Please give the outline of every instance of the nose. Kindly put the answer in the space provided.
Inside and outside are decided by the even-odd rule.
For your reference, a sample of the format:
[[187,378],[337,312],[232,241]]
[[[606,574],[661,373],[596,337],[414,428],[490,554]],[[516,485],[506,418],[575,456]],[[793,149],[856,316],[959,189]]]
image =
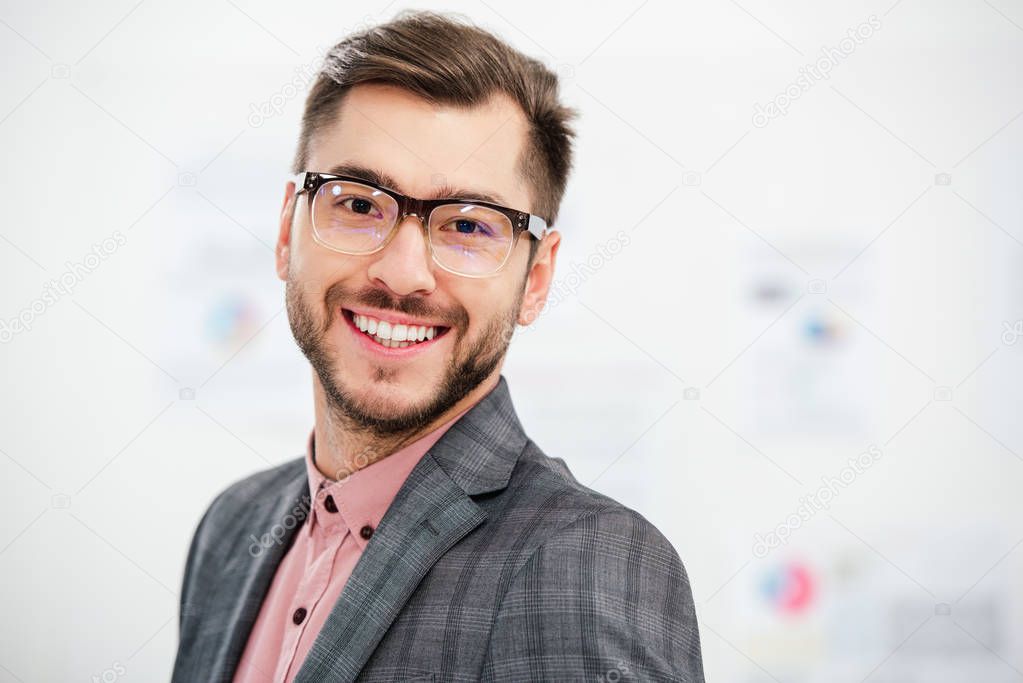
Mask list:
[[385,247],[378,253],[368,269],[368,278],[375,283],[385,286],[398,296],[405,296],[415,293],[431,293],[436,285],[432,270],[432,261],[427,244],[423,237],[421,220],[413,214],[407,216],[394,227],[396,233]]

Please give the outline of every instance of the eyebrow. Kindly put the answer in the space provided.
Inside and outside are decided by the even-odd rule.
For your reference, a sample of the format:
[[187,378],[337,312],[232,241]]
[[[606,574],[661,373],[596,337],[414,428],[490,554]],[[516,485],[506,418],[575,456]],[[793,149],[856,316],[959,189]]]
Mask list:
[[[327,171],[328,174],[351,176],[363,179],[371,183],[391,189],[403,194],[407,194],[393,177],[381,171],[355,163],[343,163],[334,166]],[[485,202],[502,205],[507,204],[499,194],[471,190],[443,184],[429,195],[419,199],[461,199]]]

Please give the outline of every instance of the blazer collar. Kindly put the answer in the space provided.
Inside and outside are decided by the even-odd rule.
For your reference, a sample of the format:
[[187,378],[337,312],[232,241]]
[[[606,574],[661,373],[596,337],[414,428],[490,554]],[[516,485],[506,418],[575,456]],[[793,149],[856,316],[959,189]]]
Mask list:
[[495,387],[445,433],[429,452],[448,476],[469,496],[486,493],[504,488],[507,484],[518,458],[528,439],[516,414],[505,377],[501,374]]
[[[436,561],[453,545],[486,519],[486,514],[469,497],[505,488],[528,439],[514,410],[506,379],[501,374],[495,387],[453,424],[418,462],[401,488],[368,544],[295,679],[295,683],[309,683],[322,680],[354,680],[418,584]],[[293,474],[276,494],[253,502],[241,533],[229,542],[236,546],[221,573],[216,592],[239,593],[235,608],[227,612],[206,614],[203,632],[224,632],[223,638],[208,638],[202,657],[217,680],[231,678],[277,568],[302,524],[282,524],[282,520],[296,516],[294,510],[309,509],[308,477],[302,461],[296,460]],[[270,528],[285,530],[263,553],[251,553],[252,538],[262,538]]]

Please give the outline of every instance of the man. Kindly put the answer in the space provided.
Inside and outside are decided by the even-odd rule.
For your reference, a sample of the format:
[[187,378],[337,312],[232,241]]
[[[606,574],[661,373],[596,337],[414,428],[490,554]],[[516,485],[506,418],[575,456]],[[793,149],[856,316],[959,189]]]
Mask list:
[[518,420],[501,369],[515,324],[530,324],[545,305],[561,236],[552,229],[571,164],[571,111],[559,104],[555,74],[477,27],[436,14],[413,13],[345,40],[332,49],[308,97],[296,161],[297,182],[286,186],[275,258],[293,333],[313,369],[315,424],[305,456],[239,481],[217,496],[199,523],[188,556],[181,598],[180,639],[173,681],[346,681],[703,680],[700,644],[691,591],[683,564],[669,542],[641,515],[575,481],[561,459],[548,457],[528,438]]

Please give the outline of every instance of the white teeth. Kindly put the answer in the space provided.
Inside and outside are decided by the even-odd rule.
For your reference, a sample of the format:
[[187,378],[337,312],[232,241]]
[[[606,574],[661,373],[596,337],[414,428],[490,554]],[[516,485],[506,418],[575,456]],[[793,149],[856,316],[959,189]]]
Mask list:
[[361,331],[374,338],[376,342],[388,348],[403,348],[411,344],[427,340],[431,340],[436,336],[438,331],[436,327],[401,324],[394,324],[364,315],[352,313],[352,320],[355,326]]

